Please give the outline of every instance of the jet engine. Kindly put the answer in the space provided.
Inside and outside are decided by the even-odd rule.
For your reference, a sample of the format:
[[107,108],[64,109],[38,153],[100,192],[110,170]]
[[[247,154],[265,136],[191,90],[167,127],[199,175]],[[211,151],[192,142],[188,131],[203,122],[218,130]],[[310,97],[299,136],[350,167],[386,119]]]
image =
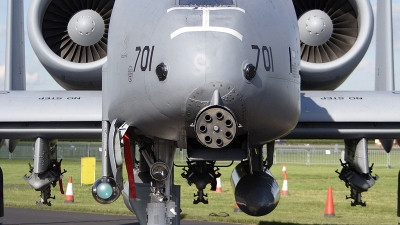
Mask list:
[[239,208],[244,212],[249,215],[254,216],[263,216],[270,213],[275,209],[279,202],[280,196],[280,190],[279,186],[274,178],[270,172],[266,168],[263,172],[255,171],[254,170],[252,174],[248,171],[248,167],[243,165],[243,162],[236,166],[232,173],[231,179],[232,185],[234,190],[235,200]]
[[371,6],[369,0],[293,0],[293,2],[297,16],[301,42],[301,86],[302,90],[333,90],[343,83],[363,58],[369,46],[373,33],[374,20]]
[[64,0],[33,0],[30,5],[27,20],[28,33],[31,44],[38,58],[45,68],[50,73],[57,83],[66,89],[81,90],[101,90],[102,70],[102,66],[106,63],[107,57],[107,47],[108,31],[111,15],[115,0],[99,0],[95,1],[87,0],[76,1]]

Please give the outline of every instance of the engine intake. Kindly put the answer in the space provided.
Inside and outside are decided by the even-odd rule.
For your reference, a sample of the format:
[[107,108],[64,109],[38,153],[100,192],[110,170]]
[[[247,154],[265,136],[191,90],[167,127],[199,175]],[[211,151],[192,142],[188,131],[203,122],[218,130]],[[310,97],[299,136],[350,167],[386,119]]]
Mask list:
[[372,9],[368,0],[299,0],[293,0],[294,6],[297,14],[301,43],[301,69],[302,81],[301,86],[302,90],[331,90],[335,89],[343,83],[360,62],[368,49],[373,33],[373,29],[374,23]]
[[96,1],[84,0],[79,1],[61,0],[32,0],[28,14],[28,34],[33,48],[40,61],[56,82],[66,89],[87,90],[101,90],[102,70],[102,66],[106,63],[107,55],[108,29],[115,0],[100,0]]

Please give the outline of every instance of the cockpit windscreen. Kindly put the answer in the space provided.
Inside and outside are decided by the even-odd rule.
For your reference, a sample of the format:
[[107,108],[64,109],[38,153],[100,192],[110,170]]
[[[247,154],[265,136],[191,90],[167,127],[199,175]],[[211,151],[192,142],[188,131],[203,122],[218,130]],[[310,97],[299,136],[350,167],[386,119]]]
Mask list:
[[179,5],[193,5],[204,6],[202,5],[211,6],[228,5],[234,5],[233,0],[179,0]]

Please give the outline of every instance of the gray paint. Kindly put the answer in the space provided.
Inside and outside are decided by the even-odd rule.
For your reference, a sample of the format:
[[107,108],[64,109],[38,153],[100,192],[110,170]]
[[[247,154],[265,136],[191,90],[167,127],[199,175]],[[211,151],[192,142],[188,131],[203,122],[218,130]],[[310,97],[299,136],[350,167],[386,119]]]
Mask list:
[[[4,85],[5,85],[4,90],[26,90],[26,83],[25,60],[25,43],[24,20],[24,10],[23,0],[9,0],[7,4],[6,48],[5,80]],[[19,139],[12,139],[10,140],[6,140],[7,145],[10,153],[13,153],[19,142]]]
[[[66,135],[79,136],[75,132],[85,135],[98,137],[101,128],[92,129],[95,122],[101,121],[101,93],[96,91],[95,98],[77,101],[66,101],[64,98],[80,96],[82,92],[38,92],[32,93],[14,92],[8,93],[4,92],[0,97],[0,104],[10,106],[1,108],[2,139],[8,136],[16,137],[20,135],[25,137],[34,136],[36,131],[51,137],[61,135],[67,139]],[[349,92],[342,96],[349,97],[362,97],[366,99],[356,103],[348,101],[322,101],[317,97],[342,97],[340,92],[304,92],[302,99],[302,110],[299,123],[292,135],[303,129],[300,125],[307,123],[318,123],[325,124],[322,129],[326,129],[325,138],[339,133],[341,136],[362,131],[370,136],[377,135],[388,136],[387,131],[391,134],[398,131],[389,125],[383,125],[377,129],[368,130],[361,127],[362,123],[369,122],[392,123],[400,120],[394,112],[398,111],[393,101],[397,101],[396,94],[386,93],[370,93],[366,92],[360,93]],[[171,92],[162,91],[157,93],[169,93],[163,98],[155,98],[149,101],[140,101],[148,98],[145,92],[130,93],[126,94],[121,92],[125,87],[132,91],[147,86],[153,88],[176,81],[179,85],[186,84],[186,80],[173,79],[169,77],[165,83],[158,82],[154,73],[148,73],[146,82],[136,77],[134,88],[128,88],[124,75],[128,75],[128,65],[126,68],[115,74],[120,74],[122,86],[118,88],[112,88],[112,94],[102,96],[104,101],[108,96],[114,96],[115,100],[105,103],[108,105],[112,104],[117,105],[124,101],[128,103],[143,104],[152,108],[156,106],[152,101],[160,102],[164,101],[169,102]],[[143,107],[135,107],[133,111],[135,116],[141,117],[144,122],[149,122],[147,113],[143,111]],[[162,56],[155,54],[153,66],[162,61],[168,62],[168,55]],[[342,129],[347,130],[342,132],[335,128],[332,128],[330,122],[340,122]],[[73,129],[66,129],[58,127],[60,121],[68,122]],[[113,108],[123,113],[132,111],[130,107],[124,106]],[[31,129],[21,129],[21,122],[35,123]],[[316,137],[319,133],[314,130],[304,132],[303,136]],[[117,79],[108,76],[108,87],[115,87]],[[120,36],[130,49],[132,40],[125,41],[126,35]],[[240,93],[246,100],[250,93],[245,89]],[[177,49],[184,50],[178,46],[173,47],[159,46],[171,50]],[[168,27],[160,26],[161,32],[167,33]],[[190,84],[182,89],[197,90]],[[45,8],[45,2],[36,2],[41,6],[37,9]],[[179,134],[163,136],[177,139]],[[89,123],[82,123],[82,128],[77,121],[89,121]],[[103,113],[103,119],[108,119],[109,114]],[[211,99],[211,94],[203,96],[207,100]],[[258,81],[254,80],[249,85],[257,85]],[[41,101],[37,99],[43,97],[51,99]],[[84,96],[90,96],[92,92],[85,92]],[[351,127],[347,127],[346,122],[352,122]],[[53,100],[61,96],[63,100]],[[114,49],[114,55],[120,52]],[[178,132],[183,127],[174,129]],[[271,97],[279,98],[273,93]],[[128,96],[122,99],[118,96]],[[173,4],[169,3],[169,7],[173,7]],[[360,127],[355,126],[356,121]],[[183,100],[178,97],[178,102]],[[235,12],[240,16],[241,12]],[[381,103],[384,107],[378,107]],[[182,124],[182,121],[174,124]],[[244,116],[247,114],[237,113]],[[136,57],[133,53],[132,59]],[[181,110],[187,108],[182,106]],[[392,107],[387,110],[387,106]],[[150,129],[155,128],[150,125]],[[115,71],[116,67],[111,70]]]
[[25,60],[24,25],[23,0],[8,0],[7,7],[7,15],[6,38],[6,53],[5,76],[5,85],[4,90],[25,90],[26,88]]
[[82,121],[101,121],[101,91],[75,91],[71,92],[65,91],[12,91],[10,92],[0,92],[0,105],[5,106],[0,108],[0,122],[59,122]]
[[356,170],[361,173],[364,174],[368,174],[370,173],[368,157],[368,140],[364,138],[360,140],[356,147],[356,149],[353,162]]
[[16,139],[23,138],[32,139],[39,136],[44,138],[53,139],[81,139],[85,138],[92,139],[101,139],[101,92],[97,91],[76,91],[72,92],[60,91],[12,91],[10,92],[0,92],[0,105],[7,106],[0,108],[0,139],[12,138]]
[[299,122],[296,127],[286,138],[313,139],[352,139],[365,138],[394,139],[400,136],[400,116],[397,112],[400,110],[394,102],[400,101],[400,93],[383,91],[357,92],[321,91],[309,91],[307,92],[302,92],[302,108]]
[[400,101],[400,92],[372,91],[357,92],[349,91],[309,91],[305,92],[302,92],[302,108],[299,122],[382,122],[400,122],[400,116],[398,112],[398,107],[394,103]]
[[[107,88],[108,105],[104,105],[108,110],[109,121],[118,118],[139,129],[146,135],[178,141],[183,131],[191,137],[192,127],[187,123],[194,122],[196,114],[207,104],[189,111],[185,103],[192,101],[198,103],[209,102],[215,90],[219,90],[225,106],[233,111],[234,115],[243,115],[240,99],[229,99],[229,94],[242,95],[244,104],[244,116],[242,120],[246,120],[246,125],[240,130],[241,134],[250,133],[252,145],[261,144],[285,134],[295,126],[299,113],[299,77],[297,69],[290,73],[289,62],[289,46],[295,53],[292,60],[294,65],[299,65],[299,47],[298,43],[299,35],[293,5],[290,1],[258,1],[252,5],[242,1],[235,2],[239,7],[216,7],[207,12],[204,8],[177,8],[174,0],[170,0],[152,5],[152,10],[145,10],[132,6],[126,1],[117,1],[113,9],[121,13],[113,14],[109,35],[108,73]],[[251,46],[256,45],[261,49],[265,46],[273,52],[274,72],[265,70],[263,62],[263,54],[260,55],[258,75],[250,82],[243,77],[243,67],[249,63],[256,65],[258,51]],[[129,73],[130,68],[134,67],[138,55],[137,46],[143,50],[145,46],[154,47],[151,70],[141,71],[141,54],[135,72]],[[173,36],[179,29],[200,29],[204,24],[203,18],[208,18],[209,27],[229,28],[242,35],[242,39],[230,33],[206,31],[186,32]],[[160,82],[154,71],[161,62],[169,67],[167,80]],[[260,20],[257,15],[269,16],[270,20]],[[149,1],[138,1],[139,5],[148,5]],[[281,27],[283,22],[294,26]],[[137,21],[130,27],[128,21]],[[133,82],[128,82],[131,73],[133,78]],[[153,18],[150,20],[144,20],[140,18]],[[269,97],[260,99],[260,95]],[[289,16],[280,17],[282,13]],[[266,132],[265,127],[271,128]]]
[[[186,138],[195,138],[193,127],[197,114],[212,104],[214,93],[219,93],[218,102],[236,115],[238,122],[238,135],[244,136],[244,142],[240,149],[260,145],[283,136],[293,130],[288,137],[297,138],[398,138],[400,116],[396,114],[399,110],[394,102],[398,102],[399,92],[300,92],[300,78],[298,68],[300,64],[299,30],[292,2],[255,0],[251,4],[246,0],[237,0],[232,7],[176,7],[177,0],[139,0],[134,4],[127,0],[116,1],[110,28],[108,62],[103,68],[103,92],[0,92],[0,105],[7,106],[0,108],[0,138],[35,138],[58,139],[83,138],[88,139],[102,137],[105,141],[109,135],[109,121],[117,120],[134,127],[135,134],[156,140],[167,139],[171,146],[170,150],[154,144],[157,159],[165,159],[166,163],[171,164],[172,159],[163,157],[174,149],[173,143],[178,142],[181,147],[186,147]],[[99,76],[82,76],[101,69],[105,61],[84,65],[71,64],[59,58],[45,45],[40,33],[40,20],[50,1],[33,0],[30,9],[28,28],[33,47],[46,68],[52,71],[56,80],[65,75],[79,83],[85,84],[99,81]],[[346,76],[357,65],[370,41],[373,21],[371,8],[367,0],[350,1],[358,10],[360,30],[360,36],[353,48],[345,56],[330,64],[313,66],[312,82],[323,82],[316,75],[331,78],[334,71]],[[244,68],[250,64],[257,65],[258,57],[258,71],[253,79],[245,79]],[[164,81],[155,74],[156,66],[164,63],[169,71]],[[111,171],[108,157],[104,156],[103,173],[108,175]],[[113,127],[117,132],[119,127]]]
[[393,32],[392,9],[392,0],[377,0],[377,16],[376,39],[376,54],[375,77],[375,91],[390,91],[394,90],[394,74],[393,41]]
[[[90,136],[99,136],[100,128],[92,129],[92,122],[101,121],[101,95],[99,91],[96,97],[81,104],[76,102],[54,100],[38,101],[37,99],[43,97],[55,98],[59,97],[76,96],[77,92],[55,92],[13,93],[0,95],[0,101],[2,105],[6,105],[10,107],[2,107],[1,111],[2,129],[2,137],[11,136],[33,136],[37,132],[53,137],[60,135],[67,138],[66,135],[79,136],[75,132]],[[394,114],[397,110],[392,102],[397,100],[394,94],[386,93],[346,93],[346,96],[361,96],[369,99],[358,104],[342,101],[331,102],[318,100],[318,94],[323,97],[340,97],[340,93],[332,92],[305,92],[306,96],[302,96],[302,110],[299,123],[292,135],[303,129],[300,125],[307,123],[318,123],[325,124],[323,129],[327,129],[325,138],[338,133],[337,128],[332,128],[330,122],[339,122],[346,132],[339,132],[342,137],[349,133],[362,132],[371,136],[388,135],[384,132],[395,133],[395,129],[388,125],[382,126],[374,130],[368,130],[355,126],[355,122],[361,126],[362,122],[389,122],[398,121]],[[104,102],[107,96],[114,96],[114,100],[107,103],[116,105],[123,101],[139,103],[153,107],[155,105],[149,101],[139,101],[148,94],[142,92],[125,94],[121,92],[129,82],[125,81],[124,74],[128,75],[128,68],[120,70],[122,87],[112,89],[113,94],[103,96]],[[154,73],[147,73],[146,78],[150,80],[146,83],[139,78],[135,81],[136,85],[132,90],[144,87],[157,78]],[[48,3],[38,1],[30,6],[40,13]],[[142,111],[144,107],[137,107],[132,111],[141,113],[135,115],[142,118],[147,123],[147,113]],[[31,129],[22,129],[18,122],[36,122]],[[54,126],[60,125],[59,121],[69,122],[73,129],[66,129]],[[320,133],[307,130],[302,136],[316,137]],[[127,36],[121,35],[122,43],[127,43],[127,48],[135,48],[131,46],[132,40],[125,40]],[[105,87],[115,87],[117,78],[108,77],[109,85]],[[131,108],[124,106],[121,108],[113,108],[122,112],[130,112]],[[182,81],[177,80],[171,81],[169,77],[166,82],[161,84],[167,85],[172,82],[185,83],[186,79]],[[153,55],[159,58],[158,62],[164,61],[168,63],[167,56],[163,57]],[[239,92],[245,99],[250,93],[244,89],[243,93]],[[160,25],[161,32],[169,34],[166,27]],[[156,102],[170,101],[168,94],[166,99],[160,98]],[[82,123],[82,127],[75,121],[92,121],[88,123]],[[183,89],[196,90],[191,84]],[[162,48],[174,50],[175,47],[161,46]],[[351,130],[345,122],[353,122]],[[103,113],[104,119],[108,119],[109,114]],[[205,99],[209,100],[211,96],[205,95]],[[128,96],[121,100],[118,96]],[[114,54],[121,52],[114,49]],[[378,108],[377,104],[386,105]],[[313,110],[313,105],[320,106]],[[154,59],[153,66],[158,65]],[[392,108],[388,110],[384,110],[388,106]],[[177,44],[176,48],[183,50]],[[258,83],[254,80],[252,86]],[[277,94],[270,97],[279,97]],[[161,93],[173,93],[165,91]],[[179,135],[171,135],[176,138]],[[133,53],[132,59],[136,57]],[[375,115],[386,115],[384,116],[373,116]],[[183,124],[181,121],[176,124]],[[370,113],[372,108],[374,113]],[[393,115],[395,119],[390,119]],[[13,122],[8,124],[4,122]]]
[[38,174],[42,173],[48,169],[49,164],[49,160],[50,160],[48,156],[50,155],[49,141],[46,139],[40,138],[40,137],[36,139],[35,144],[34,162],[34,166],[33,172],[37,174]]
[[102,121],[102,176],[105,177],[109,177],[113,174],[112,173],[111,169],[109,165],[110,160],[108,152],[108,136],[110,128],[110,124],[106,121]]

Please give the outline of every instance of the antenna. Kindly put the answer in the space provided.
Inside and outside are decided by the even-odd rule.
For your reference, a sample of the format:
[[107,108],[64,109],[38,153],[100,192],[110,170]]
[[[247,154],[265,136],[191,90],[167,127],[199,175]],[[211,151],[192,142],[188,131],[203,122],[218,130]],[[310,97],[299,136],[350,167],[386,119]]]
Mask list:
[[377,23],[376,28],[376,53],[375,86],[376,91],[394,91],[394,77],[393,44],[393,33],[392,10],[392,0],[377,0],[377,14],[376,19]]
[[25,58],[24,27],[24,9],[23,0],[8,0],[6,35],[6,53],[5,76],[5,90],[26,90]]

